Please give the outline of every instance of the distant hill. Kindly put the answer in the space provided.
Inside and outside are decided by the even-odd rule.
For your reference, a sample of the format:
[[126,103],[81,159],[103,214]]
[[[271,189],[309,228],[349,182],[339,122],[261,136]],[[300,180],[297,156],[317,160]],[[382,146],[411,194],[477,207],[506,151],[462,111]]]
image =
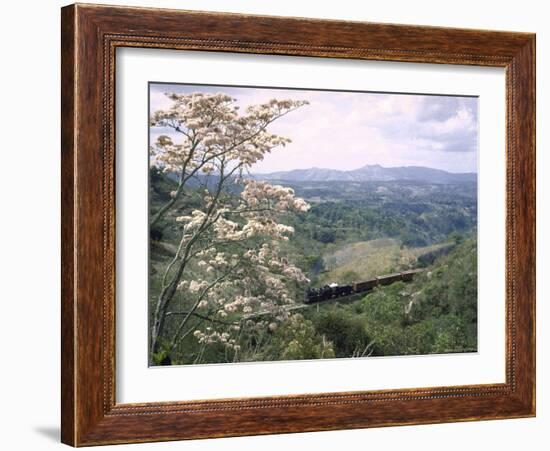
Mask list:
[[348,171],[320,168],[300,169],[276,172],[265,174],[255,174],[254,177],[258,179],[271,181],[276,180],[296,182],[311,181],[353,181],[357,182],[374,181],[416,181],[445,184],[453,183],[474,182],[477,180],[477,173],[452,173],[442,170],[425,167],[414,166],[398,167],[383,167],[380,165],[367,165],[360,168]]

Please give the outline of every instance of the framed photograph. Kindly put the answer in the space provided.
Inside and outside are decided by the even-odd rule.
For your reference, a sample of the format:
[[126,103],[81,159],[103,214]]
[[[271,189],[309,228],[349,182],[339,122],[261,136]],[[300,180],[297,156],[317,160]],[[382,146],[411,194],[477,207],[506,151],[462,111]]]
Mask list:
[[79,446],[524,417],[535,416],[535,38],[534,34],[76,4],[62,8],[62,442]]

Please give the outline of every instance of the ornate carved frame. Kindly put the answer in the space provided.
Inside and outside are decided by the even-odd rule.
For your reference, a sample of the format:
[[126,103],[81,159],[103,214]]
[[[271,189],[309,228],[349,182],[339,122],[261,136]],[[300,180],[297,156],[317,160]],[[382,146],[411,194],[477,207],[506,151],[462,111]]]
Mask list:
[[[75,446],[340,429],[535,416],[535,38],[534,34],[366,23],[75,4],[62,9],[62,442]],[[506,69],[507,146],[506,153],[506,382],[501,384],[391,390],[200,401],[182,401],[141,404],[117,404],[115,397],[115,134],[115,50],[119,47],[143,47],[243,53],[272,54],[502,67]]]

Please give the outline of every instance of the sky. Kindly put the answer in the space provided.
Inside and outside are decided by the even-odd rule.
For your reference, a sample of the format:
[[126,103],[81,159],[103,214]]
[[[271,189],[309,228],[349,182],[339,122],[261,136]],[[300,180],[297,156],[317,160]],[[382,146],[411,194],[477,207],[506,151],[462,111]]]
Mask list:
[[[237,99],[241,112],[248,105],[268,102],[272,98],[282,99],[307,100],[311,103],[275,121],[269,128],[270,132],[290,138],[293,143],[274,150],[252,168],[252,172],[263,173],[316,167],[344,170],[356,169],[366,165],[378,164],[386,167],[405,166],[422,166],[441,169],[451,172],[477,172],[478,122],[478,99],[474,97],[460,97],[456,96],[308,90],[190,85],[182,84],[156,84],[150,83],[150,112],[166,108],[172,103],[164,94],[168,92],[190,93],[195,92],[210,93],[223,92]],[[151,144],[159,134],[171,134],[169,129],[150,128]]]

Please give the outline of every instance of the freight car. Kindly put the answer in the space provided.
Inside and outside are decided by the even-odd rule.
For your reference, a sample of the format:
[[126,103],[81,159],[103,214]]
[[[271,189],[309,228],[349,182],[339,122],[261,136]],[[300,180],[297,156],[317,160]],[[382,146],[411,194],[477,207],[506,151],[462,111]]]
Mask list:
[[384,286],[399,281],[409,282],[413,279],[414,275],[422,271],[420,268],[416,270],[411,270],[379,276],[360,282],[355,282],[350,285],[339,285],[334,283],[317,288],[309,288],[306,292],[305,303],[316,303],[347,296],[368,291],[378,286]]
[[354,292],[359,293],[363,292],[368,291],[378,286],[378,278],[374,278],[361,282],[357,282],[353,283],[353,286]]
[[383,285],[381,286],[389,285],[393,283],[398,281],[402,281],[402,274],[400,273],[393,273],[391,274],[380,276],[375,277],[378,281],[378,285]]
[[412,281],[414,275],[419,273],[423,271],[420,269],[416,269],[418,270],[412,270],[404,271],[401,273],[403,282],[407,282]]

